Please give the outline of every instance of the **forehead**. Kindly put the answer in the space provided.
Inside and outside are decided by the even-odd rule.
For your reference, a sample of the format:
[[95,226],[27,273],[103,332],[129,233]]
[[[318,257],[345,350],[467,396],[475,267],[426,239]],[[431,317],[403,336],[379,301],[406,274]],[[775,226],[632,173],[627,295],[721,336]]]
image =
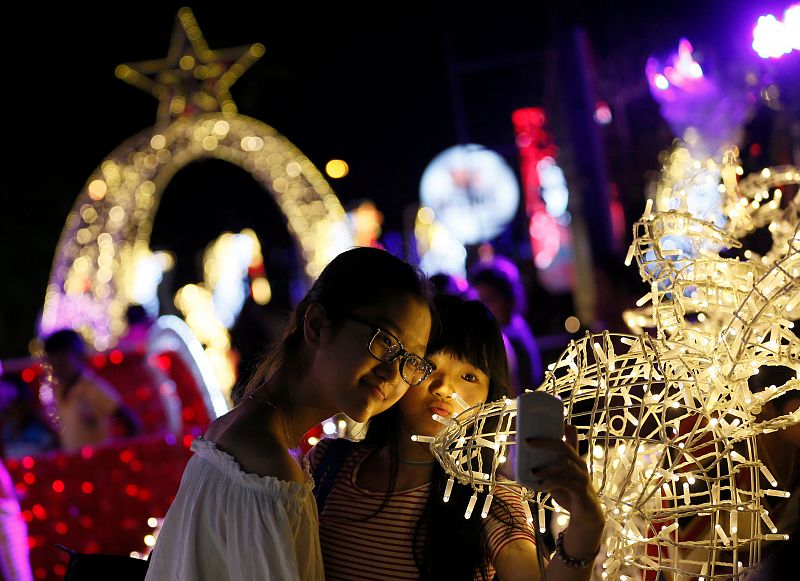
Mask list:
[[430,308],[424,303],[410,297],[394,297],[374,304],[368,307],[364,307],[358,310],[358,314],[396,336],[409,351],[424,352],[429,338],[431,322]]
[[463,358],[446,351],[441,351],[429,355],[428,358],[435,363],[438,369],[442,368],[463,369],[468,369],[477,375],[486,376],[485,372],[478,366],[473,363],[467,358]]

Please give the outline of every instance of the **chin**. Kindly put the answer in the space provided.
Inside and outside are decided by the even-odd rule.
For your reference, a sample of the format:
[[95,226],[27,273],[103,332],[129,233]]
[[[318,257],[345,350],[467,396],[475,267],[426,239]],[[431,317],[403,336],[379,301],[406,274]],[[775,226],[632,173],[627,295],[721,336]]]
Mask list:
[[370,418],[374,416],[376,412],[370,413],[371,410],[368,408],[359,407],[355,409],[343,410],[345,414],[355,422],[363,423],[367,422]]
[[441,423],[428,419],[421,423],[417,423],[416,425],[406,425],[413,434],[434,437],[441,431],[443,427]]

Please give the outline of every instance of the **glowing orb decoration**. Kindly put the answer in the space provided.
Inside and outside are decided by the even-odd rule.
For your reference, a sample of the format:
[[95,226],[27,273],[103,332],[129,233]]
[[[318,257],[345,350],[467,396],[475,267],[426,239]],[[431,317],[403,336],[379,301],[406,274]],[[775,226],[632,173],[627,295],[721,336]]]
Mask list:
[[520,190],[518,181],[513,170],[499,154],[480,145],[469,144],[450,147],[435,157],[424,171],[420,185],[420,197],[423,204],[432,209],[437,220],[443,224],[454,238],[464,244],[474,244],[489,240],[500,234],[516,213],[519,204]]
[[[649,324],[634,334],[596,333],[572,342],[549,369],[540,388],[563,399],[566,420],[578,429],[580,446],[605,511],[607,526],[594,578],[640,577],[642,570],[669,572],[677,578],[727,579],[744,577],[759,562],[762,544],[789,538],[775,526],[763,501],[765,496],[788,497],[758,455],[758,435],[800,422],[800,410],[769,419],[759,416],[765,403],[800,387],[800,341],[792,330],[800,298],[799,168],[786,166],[770,168],[737,181],[740,169],[732,151],[717,168],[722,183],[717,184],[724,221],[715,221],[714,214],[695,216],[687,208],[687,189],[679,181],[660,189],[655,212],[650,200],[635,227],[628,263],[634,258],[650,291],[639,302],[649,306],[637,315]],[[515,403],[508,400],[465,409],[443,423],[446,427],[434,438],[424,438],[451,479],[489,493],[497,486],[518,486],[498,481],[495,473],[514,441]],[[740,257],[726,257],[722,254],[746,245],[748,237],[767,227],[773,245],[760,255],[749,249]],[[524,498],[536,499],[541,523],[543,511],[554,511],[558,525],[565,527],[569,516],[546,494],[521,490]],[[786,368],[793,377],[782,384],[761,388],[749,380],[765,367]],[[697,518],[706,524],[706,536],[690,539],[685,536],[679,519]]]

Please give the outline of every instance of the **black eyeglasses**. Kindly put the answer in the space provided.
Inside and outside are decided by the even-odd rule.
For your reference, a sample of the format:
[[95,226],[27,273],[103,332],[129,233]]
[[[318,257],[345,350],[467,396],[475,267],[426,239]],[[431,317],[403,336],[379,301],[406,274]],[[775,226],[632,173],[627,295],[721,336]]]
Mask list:
[[368,350],[373,357],[382,362],[390,362],[400,357],[400,374],[403,380],[412,387],[416,386],[426,379],[435,368],[433,364],[422,357],[407,351],[397,337],[373,323],[350,313],[344,313],[343,317],[365,325],[371,328],[373,333],[368,345]]

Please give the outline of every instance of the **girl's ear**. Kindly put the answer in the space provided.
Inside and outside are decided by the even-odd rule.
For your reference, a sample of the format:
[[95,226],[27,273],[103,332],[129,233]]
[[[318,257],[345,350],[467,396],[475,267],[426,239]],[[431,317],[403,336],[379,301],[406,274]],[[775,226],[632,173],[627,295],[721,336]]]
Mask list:
[[327,321],[326,312],[324,307],[317,303],[311,303],[308,307],[303,322],[303,331],[306,344],[313,348],[319,347],[324,327]]

